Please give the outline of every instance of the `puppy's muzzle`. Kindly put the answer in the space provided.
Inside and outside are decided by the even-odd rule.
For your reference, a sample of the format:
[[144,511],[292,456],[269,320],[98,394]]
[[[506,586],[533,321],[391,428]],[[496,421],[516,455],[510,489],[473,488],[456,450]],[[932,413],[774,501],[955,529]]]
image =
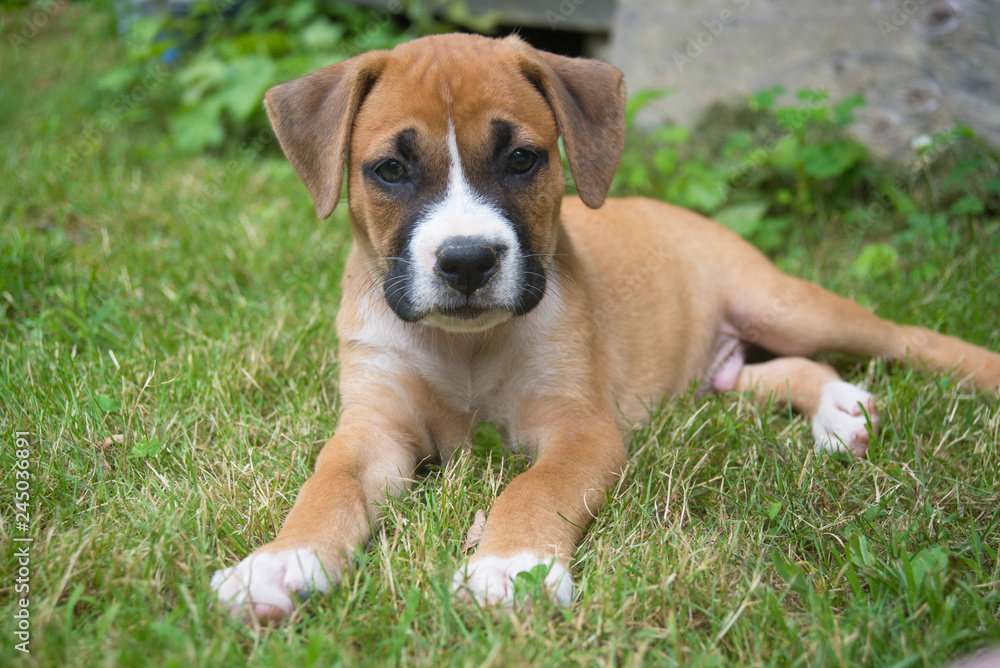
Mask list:
[[502,257],[506,250],[504,246],[489,243],[481,239],[453,237],[445,241],[436,253],[437,261],[435,267],[435,271],[447,285],[467,297],[472,297],[475,292],[486,285],[498,273]]

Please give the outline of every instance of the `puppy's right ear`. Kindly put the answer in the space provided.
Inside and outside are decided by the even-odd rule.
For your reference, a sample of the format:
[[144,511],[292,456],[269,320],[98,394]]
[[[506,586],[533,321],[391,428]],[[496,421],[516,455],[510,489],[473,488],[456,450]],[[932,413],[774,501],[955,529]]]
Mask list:
[[389,57],[388,51],[373,51],[332,65],[301,78],[272,87],[265,95],[264,104],[274,131],[286,156],[301,178],[313,199],[318,217],[325,218],[331,215],[340,197],[344,167],[348,158],[350,134],[354,118],[363,100],[385,68]]

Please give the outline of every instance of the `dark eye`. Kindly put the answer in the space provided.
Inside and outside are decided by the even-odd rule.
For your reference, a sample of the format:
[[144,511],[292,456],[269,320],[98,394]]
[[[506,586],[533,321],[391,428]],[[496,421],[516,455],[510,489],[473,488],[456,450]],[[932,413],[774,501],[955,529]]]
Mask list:
[[403,164],[396,160],[386,160],[375,167],[374,171],[380,179],[389,184],[395,184],[405,180],[408,175],[407,171]]
[[509,157],[507,161],[506,172],[517,175],[523,175],[530,171],[537,161],[538,156],[534,153],[525,149],[517,149]]

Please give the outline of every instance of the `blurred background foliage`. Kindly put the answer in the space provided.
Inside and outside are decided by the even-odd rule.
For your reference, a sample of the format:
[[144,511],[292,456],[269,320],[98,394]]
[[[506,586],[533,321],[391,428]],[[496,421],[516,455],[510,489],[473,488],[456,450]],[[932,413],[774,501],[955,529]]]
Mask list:
[[157,61],[177,69],[168,86],[158,88],[156,96],[166,112],[171,133],[179,150],[196,151],[243,139],[268,125],[261,103],[264,92],[276,82],[291,79],[368,50],[389,48],[415,37],[451,31],[459,27],[486,33],[493,27],[494,17],[473,17],[466,12],[462,3],[451,0],[399,0],[397,15],[384,10],[362,9],[349,4],[302,0],[281,3],[276,0],[247,0],[240,2],[193,2],[176,11],[129,15],[127,3],[116,3],[117,28],[127,42],[126,60],[99,80],[102,89],[118,94],[143,83],[150,64]]
[[[770,253],[789,245],[789,235],[801,243],[810,241],[800,222],[811,219],[840,222],[878,234],[891,232],[891,240],[910,242],[966,243],[977,236],[975,217],[995,218],[1000,208],[999,155],[965,126],[914,140],[911,159],[902,165],[877,159],[849,133],[854,110],[866,103],[856,96],[832,104],[822,90],[799,90],[794,105],[777,104],[785,90],[779,86],[748,95],[745,105],[714,107],[694,130],[670,123],[646,134],[630,128],[626,151],[615,182],[618,193],[637,193],[666,200],[711,215]],[[898,256],[890,244],[882,244],[860,256],[854,270],[866,273],[883,271]],[[640,91],[629,98],[628,116],[630,121],[643,106],[671,91]],[[948,232],[953,226],[962,232],[956,235]]]
[[[964,126],[933,137],[917,138],[909,164],[883,164],[849,134],[854,112],[865,100],[855,96],[832,104],[823,91],[800,90],[794,104],[779,104],[786,90],[777,87],[755,92],[742,105],[716,106],[695,129],[668,124],[646,133],[633,128],[637,111],[671,91],[643,90],[633,92],[628,105],[629,137],[613,193],[649,195],[713,216],[770,253],[787,244],[789,234],[804,242],[799,221],[810,217],[835,218],[867,229],[892,220],[893,236],[863,251],[852,270],[864,275],[889,272],[898,260],[894,240],[935,239],[950,244],[975,238],[975,216],[995,216],[1000,208],[999,156]],[[399,2],[397,13],[313,0],[249,0],[237,3],[193,2],[182,12],[123,17],[119,3],[117,27],[126,44],[125,59],[98,79],[101,90],[116,96],[142,85],[152,66],[171,68],[175,73],[151,91],[151,103],[143,106],[137,120],[164,124],[176,148],[187,153],[236,145],[268,127],[260,100],[268,87],[370,49],[390,48],[414,37],[456,30],[492,33],[498,16],[471,17],[461,2],[443,0]],[[965,227],[959,237],[948,233],[951,225]]]
[[[647,132],[634,123],[638,111],[662,97],[684,91],[632,90],[628,104],[626,149],[612,192],[616,195],[645,195],[688,207],[722,221],[769,254],[814,243],[830,222],[862,231],[869,242],[858,250],[851,270],[860,278],[889,275],[899,267],[900,252],[915,244],[954,246],[975,241],[986,221],[995,220],[1000,209],[1000,158],[966,126],[914,140],[912,153],[904,163],[887,163],[875,157],[850,134],[855,110],[866,103],[860,96],[831,102],[822,90],[801,90],[791,97],[781,86],[758,91],[739,103],[715,106],[694,129],[669,123]],[[103,23],[108,38],[120,41],[119,58],[83,85],[79,95],[92,97],[95,109],[112,101],[113,126],[135,125],[158,132],[171,150],[183,154],[276,151],[261,102],[266,88],[368,50],[387,48],[419,36],[458,30],[492,33],[499,24],[499,16],[471,16],[460,0],[398,0],[395,13],[318,0],[166,3],[175,10],[143,13],[137,3],[106,0],[95,5],[114,19]],[[53,3],[12,3],[39,10]]]

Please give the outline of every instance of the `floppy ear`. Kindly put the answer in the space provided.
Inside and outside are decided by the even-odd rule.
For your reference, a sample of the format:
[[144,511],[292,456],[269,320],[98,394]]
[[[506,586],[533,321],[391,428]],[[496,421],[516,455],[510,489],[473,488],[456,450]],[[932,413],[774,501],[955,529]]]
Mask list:
[[523,67],[526,75],[541,92],[553,109],[579,196],[589,208],[599,208],[605,201],[623,152],[625,116],[625,91],[623,75],[618,69],[597,60],[564,57],[533,49],[522,42]]
[[384,69],[388,59],[388,51],[374,51],[334,64],[301,78],[272,87],[265,95],[264,104],[274,131],[285,154],[305,184],[314,202],[318,217],[325,218],[331,215],[340,197],[344,167],[348,158],[350,134],[354,118],[364,98]]

